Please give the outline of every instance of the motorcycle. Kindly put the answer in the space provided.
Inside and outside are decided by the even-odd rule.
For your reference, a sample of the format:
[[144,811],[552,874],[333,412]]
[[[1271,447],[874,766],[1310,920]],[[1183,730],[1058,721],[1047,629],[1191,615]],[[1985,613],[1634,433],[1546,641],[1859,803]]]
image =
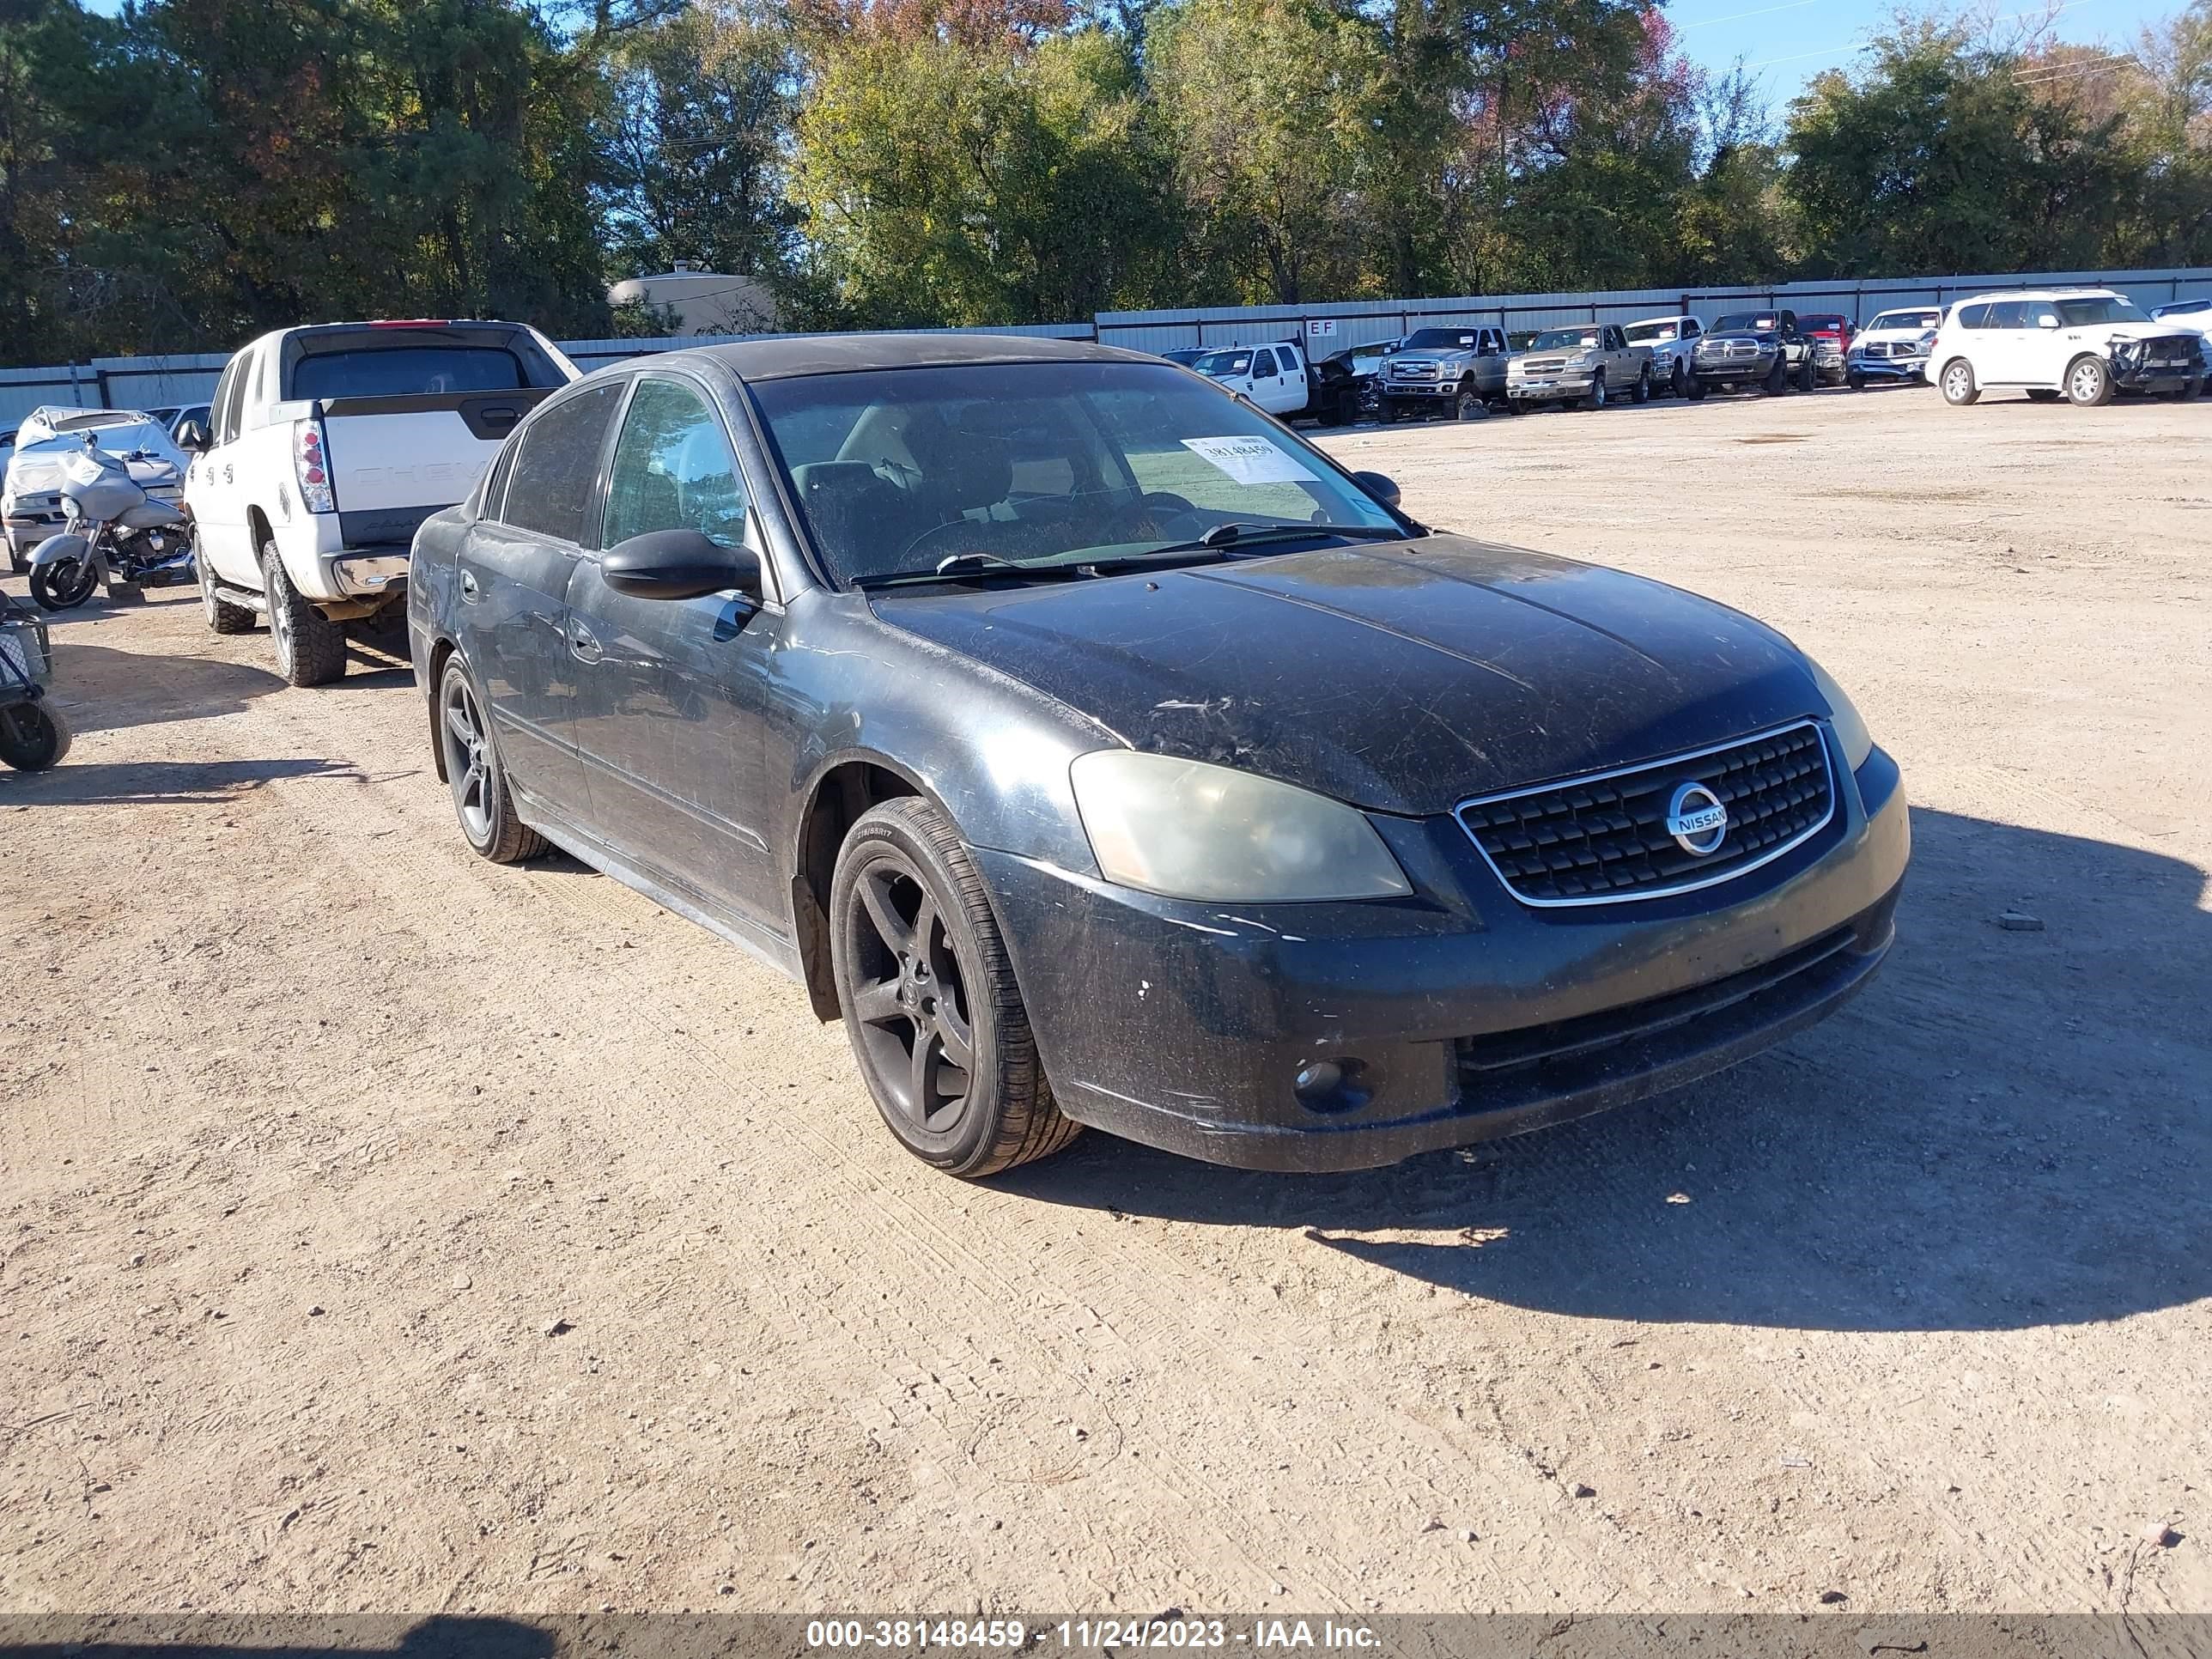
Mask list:
[[143,451],[119,457],[100,449],[88,434],[83,454],[71,456],[63,467],[62,497],[67,527],[39,544],[31,556],[30,593],[39,607],[54,612],[82,605],[101,583],[166,585],[195,579],[189,516],[182,508],[151,496],[149,489],[179,482],[173,463]]

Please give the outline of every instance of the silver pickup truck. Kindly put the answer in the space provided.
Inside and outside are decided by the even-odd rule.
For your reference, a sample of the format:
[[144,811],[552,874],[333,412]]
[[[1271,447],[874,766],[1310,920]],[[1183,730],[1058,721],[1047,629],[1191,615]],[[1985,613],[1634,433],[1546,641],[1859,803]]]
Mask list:
[[1480,418],[1492,405],[1502,404],[1506,392],[1508,349],[1504,330],[1493,325],[1469,325],[1419,329],[1413,333],[1386,359],[1380,375],[1380,416],[1387,422],[1408,414],[1443,414],[1462,419]]
[[1648,347],[1629,345],[1619,325],[1589,324],[1549,330],[1537,335],[1526,351],[1510,360],[1506,395],[1519,407],[1552,403],[1600,409],[1614,396],[1624,394],[1638,404],[1648,400],[1653,388],[1651,355]]
[[1698,318],[1686,314],[1670,314],[1624,324],[1624,335],[1630,344],[1647,347],[1650,354],[1653,389],[1686,398],[1695,380],[1694,349],[1703,331]]

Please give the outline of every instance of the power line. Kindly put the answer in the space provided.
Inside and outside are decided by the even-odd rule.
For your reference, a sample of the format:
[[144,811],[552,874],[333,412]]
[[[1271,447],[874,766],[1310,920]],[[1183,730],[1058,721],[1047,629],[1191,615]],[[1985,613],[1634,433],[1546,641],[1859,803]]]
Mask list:
[[1820,3],[1820,0],[1787,0],[1787,3],[1775,5],[1722,16],[1693,21],[1676,26],[1676,32],[1685,32],[1692,29],[1797,9]]

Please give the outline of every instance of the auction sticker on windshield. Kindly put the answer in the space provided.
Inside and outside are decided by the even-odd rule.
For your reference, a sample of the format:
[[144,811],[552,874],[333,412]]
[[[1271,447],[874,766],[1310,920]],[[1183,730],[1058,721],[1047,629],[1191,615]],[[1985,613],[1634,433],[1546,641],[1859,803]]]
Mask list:
[[1182,440],[1182,445],[1240,483],[1255,485],[1313,480],[1317,477],[1294,457],[1262,437],[1224,436]]

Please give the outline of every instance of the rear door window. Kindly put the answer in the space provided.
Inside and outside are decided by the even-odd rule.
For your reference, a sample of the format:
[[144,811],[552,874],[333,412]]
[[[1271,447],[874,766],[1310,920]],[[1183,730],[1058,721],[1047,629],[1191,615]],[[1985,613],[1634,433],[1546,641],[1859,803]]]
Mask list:
[[581,544],[587,529],[602,446],[622,388],[618,382],[592,386],[544,410],[519,434],[520,449],[511,466],[501,520],[514,527],[568,543]]

